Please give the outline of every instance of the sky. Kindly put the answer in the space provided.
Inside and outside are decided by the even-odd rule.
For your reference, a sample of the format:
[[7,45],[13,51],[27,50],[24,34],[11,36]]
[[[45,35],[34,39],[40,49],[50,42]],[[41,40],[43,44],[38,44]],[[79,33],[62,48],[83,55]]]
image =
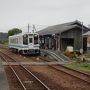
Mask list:
[[48,26],[59,24],[67,22],[69,22],[73,21],[78,20],[82,22],[86,25],[89,25],[90,23],[90,0],[0,0],[0,32],[8,32],[8,30],[9,30],[16,27],[22,29],[26,32],[27,30],[28,23],[31,27],[33,23],[36,27],[40,29],[45,27]]

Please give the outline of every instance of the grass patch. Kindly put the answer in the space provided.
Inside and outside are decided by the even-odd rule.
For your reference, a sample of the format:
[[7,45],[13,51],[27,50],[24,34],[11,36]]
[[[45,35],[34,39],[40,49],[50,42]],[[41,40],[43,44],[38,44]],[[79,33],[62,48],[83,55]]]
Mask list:
[[7,45],[8,44],[8,40],[0,40],[0,44]]
[[67,64],[65,65],[66,67],[78,69],[90,72],[90,63],[84,62],[79,62],[75,61],[70,64]]
[[86,54],[85,52],[85,56],[88,58],[90,58],[90,52],[89,50]]

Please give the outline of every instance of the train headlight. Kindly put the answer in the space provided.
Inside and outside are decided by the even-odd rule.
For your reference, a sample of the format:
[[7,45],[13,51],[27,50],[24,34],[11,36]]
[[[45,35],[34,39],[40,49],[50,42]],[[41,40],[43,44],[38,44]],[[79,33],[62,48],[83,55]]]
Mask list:
[[36,37],[37,37],[37,35],[33,35]]

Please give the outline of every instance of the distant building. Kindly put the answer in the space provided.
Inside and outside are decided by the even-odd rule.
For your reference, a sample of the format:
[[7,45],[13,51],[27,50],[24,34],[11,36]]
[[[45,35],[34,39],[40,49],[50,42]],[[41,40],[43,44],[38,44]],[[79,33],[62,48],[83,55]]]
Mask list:
[[0,32],[0,40],[4,40],[8,39],[8,33],[4,33]]
[[62,24],[51,26],[48,27],[44,29],[39,31],[38,33],[40,34],[41,48],[45,48],[49,49],[60,50],[62,51],[66,49],[67,46],[73,46],[74,48],[74,50],[80,50],[82,48],[85,50],[87,50],[87,38],[82,36],[84,35],[83,34],[89,31],[90,31],[90,29],[84,25],[83,26],[81,22],[76,20],[77,21]]
[[86,32],[88,33],[83,34],[84,39],[86,36],[87,40],[87,50],[90,50],[90,31]]

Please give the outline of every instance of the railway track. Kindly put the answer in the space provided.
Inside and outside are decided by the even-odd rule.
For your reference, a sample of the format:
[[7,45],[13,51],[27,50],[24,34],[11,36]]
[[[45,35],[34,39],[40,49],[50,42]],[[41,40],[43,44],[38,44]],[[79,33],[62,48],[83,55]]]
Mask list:
[[[48,63],[48,67],[49,66],[52,68],[58,70],[56,71],[61,71],[72,76],[81,80],[85,82],[90,84],[90,75],[80,71],[69,68],[64,66],[60,64],[54,65],[49,65]],[[46,62],[50,62],[50,61],[44,58],[40,57],[39,56],[40,59],[46,61]],[[9,58],[14,60],[16,59],[14,59],[8,55],[7,55]],[[4,53],[3,52],[3,54],[4,54]],[[15,62],[16,62],[16,61],[15,60]],[[18,61],[18,63],[19,63],[19,62]],[[44,63],[45,63],[45,62],[44,61]]]
[[[21,65],[20,64],[15,66],[15,65],[10,65],[9,62],[17,62],[16,60],[11,57],[10,56],[5,54],[6,54],[1,52],[3,54],[3,56],[1,56],[3,60],[4,59],[7,64],[13,72],[14,74],[17,78],[19,82],[21,84],[23,90],[29,90],[29,89],[31,90],[31,89],[36,89],[36,90],[52,90],[46,85],[36,76],[29,70],[24,65]],[[31,83],[34,82],[34,84],[31,84],[31,85],[27,83]],[[6,58],[6,57],[8,57]],[[4,56],[5,56],[5,57]],[[19,63],[19,62],[18,62]],[[32,85],[32,86],[31,86]]]
[[[65,74],[66,75],[68,75],[73,78],[76,78],[78,81],[86,83],[88,85],[90,85],[90,75],[76,70],[65,67],[62,65],[57,64],[55,65],[47,65],[48,67],[53,69],[60,73],[61,72]],[[11,59],[10,63],[12,61],[16,62],[17,61],[13,61],[15,60],[13,57],[13,55],[9,54],[7,55],[3,52],[1,52],[4,56],[4,53],[6,55],[6,57],[10,58]],[[50,62],[50,61],[44,58],[40,57],[39,58],[43,61],[45,62],[43,63],[49,62]],[[23,65],[21,65],[23,68],[27,70],[27,71],[31,71],[25,67],[27,66],[25,66],[23,67]],[[33,58],[32,57],[32,59],[33,59]],[[48,87],[48,89],[49,89],[49,88]],[[11,57],[11,56],[12,56],[12,57]],[[13,60],[12,60],[12,59],[13,59]]]
[[[89,84],[90,84],[90,75],[80,71],[66,67],[60,64],[55,64],[57,65],[49,65],[50,67],[57,70],[57,71],[61,71],[74,77],[79,79],[80,80],[85,82]],[[50,61],[44,58],[39,57],[43,60],[48,62]]]

